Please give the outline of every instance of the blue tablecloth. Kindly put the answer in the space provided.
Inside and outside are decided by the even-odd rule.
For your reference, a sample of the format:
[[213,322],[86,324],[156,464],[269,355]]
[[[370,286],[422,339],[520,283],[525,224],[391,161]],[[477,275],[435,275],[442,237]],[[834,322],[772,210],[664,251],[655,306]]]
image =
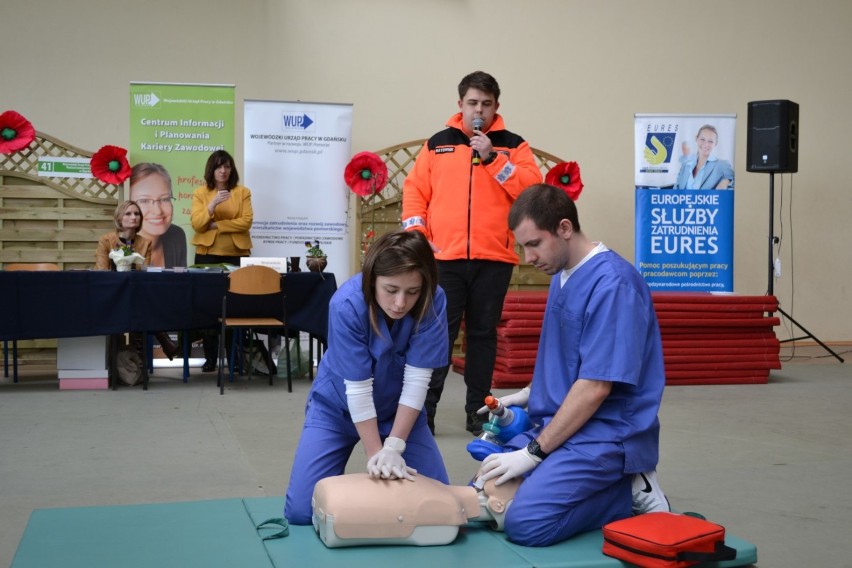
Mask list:
[[[34,272],[0,271],[0,339],[27,339],[87,336],[140,331],[181,330],[216,326],[222,307],[222,300],[227,284],[227,274],[190,272],[120,272],[94,271]],[[330,273],[287,273],[284,279],[288,325],[290,329],[308,332],[325,340],[327,336],[328,304],[337,287],[334,275]]]

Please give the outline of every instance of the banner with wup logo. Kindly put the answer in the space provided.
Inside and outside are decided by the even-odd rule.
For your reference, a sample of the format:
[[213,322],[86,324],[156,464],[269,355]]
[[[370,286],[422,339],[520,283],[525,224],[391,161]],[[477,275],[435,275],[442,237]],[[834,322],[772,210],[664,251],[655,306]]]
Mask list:
[[194,251],[185,243],[186,255],[180,256],[175,251],[181,237],[188,243],[192,234],[190,223],[191,196],[195,188],[205,184],[204,173],[206,162],[212,152],[223,149],[234,155],[235,115],[234,99],[235,85],[154,83],[132,82],[130,86],[130,138],[129,155],[131,166],[147,161],[163,166],[171,178],[171,194],[158,181],[163,178],[160,174],[148,175],[140,184],[130,184],[128,198],[143,201],[143,227],[141,234],[163,245],[165,249],[164,258],[155,258],[154,265],[183,266],[193,263]]
[[733,292],[734,267],[734,168],[736,115],[636,114],[635,119],[635,265],[653,291]]
[[244,100],[244,152],[246,185],[252,190],[254,215],[252,232],[253,256],[270,257],[300,257],[302,270],[306,270],[304,258],[306,251],[305,242],[319,241],[320,248],[328,257],[327,271],[335,273],[340,283],[351,275],[353,255],[349,218],[349,191],[342,175],[351,155],[352,104],[346,104]]

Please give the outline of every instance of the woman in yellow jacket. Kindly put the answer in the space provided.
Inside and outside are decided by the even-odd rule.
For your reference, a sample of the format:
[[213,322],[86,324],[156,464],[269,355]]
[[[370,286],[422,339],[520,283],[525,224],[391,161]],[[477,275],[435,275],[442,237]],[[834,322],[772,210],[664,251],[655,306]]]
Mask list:
[[[194,264],[217,264],[224,263],[240,266],[240,257],[250,255],[252,244],[249,232],[253,221],[253,213],[250,190],[238,184],[239,176],[233,157],[225,150],[217,150],[208,158],[204,177],[206,184],[195,189],[192,197],[191,222],[194,233],[191,243],[196,247]],[[210,372],[216,369],[216,357],[218,349],[218,338],[211,335],[204,335],[205,363],[201,371]]]

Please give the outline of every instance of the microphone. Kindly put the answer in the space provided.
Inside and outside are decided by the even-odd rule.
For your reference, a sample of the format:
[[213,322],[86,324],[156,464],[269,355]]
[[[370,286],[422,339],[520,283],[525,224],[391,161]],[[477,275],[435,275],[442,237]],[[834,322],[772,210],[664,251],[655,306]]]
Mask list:
[[[484,120],[478,116],[472,119],[472,126],[475,133],[480,132],[484,124]],[[472,163],[475,165],[479,165],[481,161],[478,151],[473,150],[472,157]]]

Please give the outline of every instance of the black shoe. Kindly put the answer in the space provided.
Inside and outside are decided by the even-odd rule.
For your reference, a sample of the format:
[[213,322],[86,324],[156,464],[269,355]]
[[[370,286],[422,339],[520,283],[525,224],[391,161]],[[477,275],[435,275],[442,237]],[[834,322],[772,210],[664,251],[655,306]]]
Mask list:
[[215,371],[217,367],[215,360],[207,360],[202,367],[202,372],[206,373]]
[[172,361],[179,351],[178,345],[173,342],[170,338],[166,332],[162,332],[157,334],[157,338],[163,352],[166,357],[171,361]]
[[478,414],[476,410],[467,412],[466,426],[466,430],[470,432],[475,436],[480,436],[483,432],[483,426],[487,419],[487,414]]

